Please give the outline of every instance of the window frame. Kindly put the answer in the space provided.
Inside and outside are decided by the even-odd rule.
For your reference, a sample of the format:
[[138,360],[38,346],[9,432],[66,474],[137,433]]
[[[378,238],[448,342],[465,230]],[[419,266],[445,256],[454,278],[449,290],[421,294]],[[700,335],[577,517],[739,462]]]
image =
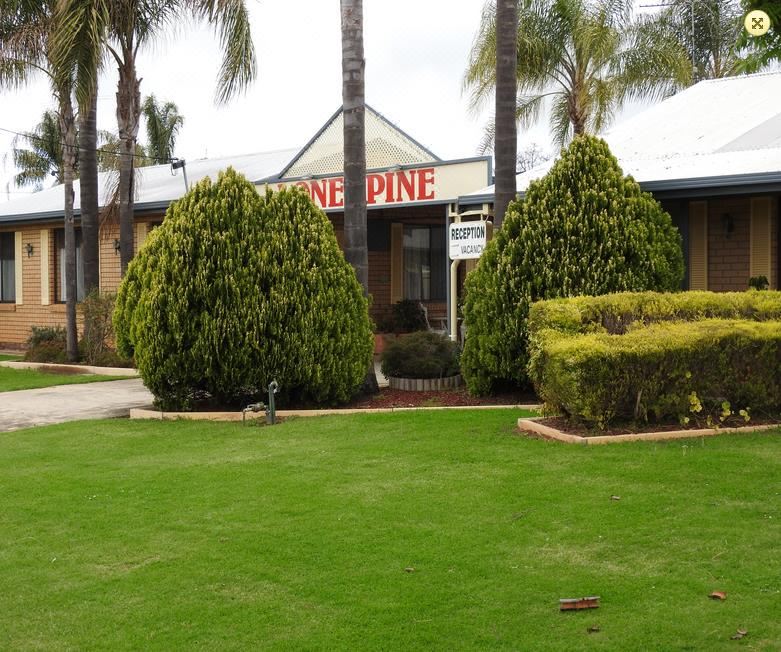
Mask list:
[[[447,257],[445,249],[445,227],[439,224],[416,224],[404,223],[402,230],[402,295],[404,299],[429,303],[440,303],[447,301]],[[407,253],[410,249],[407,245],[407,238],[414,230],[424,230],[428,232],[428,247],[423,249],[427,254],[427,259],[429,271],[429,280],[428,297],[425,297],[425,292],[422,285],[418,297],[411,297],[409,282]],[[441,242],[439,247],[433,246],[438,237]],[[419,279],[424,276],[422,269],[418,273]],[[441,270],[434,272],[437,265],[441,266]],[[439,283],[435,288],[435,281],[438,277]],[[436,260],[438,252],[440,260]]]
[[[16,303],[16,262],[16,233],[12,231],[10,232],[0,232],[0,303],[5,304],[12,304]],[[9,299],[3,295],[3,268],[8,262],[3,257],[3,240],[7,238],[10,242],[10,246],[11,258],[10,256],[11,278],[10,290],[11,294]]]
[[[54,304],[65,304],[64,277],[64,227],[53,229],[54,233],[54,254],[53,258],[54,266]],[[80,228],[75,228],[76,250],[77,290],[76,302],[81,302],[85,298],[83,272],[83,260],[81,255],[82,233]]]

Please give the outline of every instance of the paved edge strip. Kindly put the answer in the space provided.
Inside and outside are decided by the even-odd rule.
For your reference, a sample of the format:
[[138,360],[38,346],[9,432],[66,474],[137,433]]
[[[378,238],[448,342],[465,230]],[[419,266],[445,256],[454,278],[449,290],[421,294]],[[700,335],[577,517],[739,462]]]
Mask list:
[[[385,408],[354,408],[299,410],[276,410],[277,417],[306,417],[359,414],[375,414],[420,411],[466,410],[507,409],[521,409],[537,411],[541,409],[540,405],[517,405],[512,405],[413,407]],[[130,419],[175,420],[179,419],[217,421],[242,421],[242,412],[163,412],[149,408],[130,408]],[[265,412],[254,413],[248,412],[246,416],[247,420],[254,419],[265,419]]]
[[586,437],[570,434],[538,422],[536,418],[519,418],[517,424],[518,430],[524,432],[531,432],[553,440],[571,444],[590,445],[597,445],[638,441],[659,441],[700,437],[734,433],[737,434],[754,432],[781,428],[781,424],[758,425],[728,428],[669,431],[660,431],[644,433],[631,433],[616,435],[605,435]]
[[85,374],[113,376],[125,376],[129,378],[134,378],[139,376],[138,370],[133,368],[115,367],[102,367],[82,365],[11,361],[0,361],[0,366],[16,369],[41,369],[54,371],[61,370],[66,372],[70,371]]

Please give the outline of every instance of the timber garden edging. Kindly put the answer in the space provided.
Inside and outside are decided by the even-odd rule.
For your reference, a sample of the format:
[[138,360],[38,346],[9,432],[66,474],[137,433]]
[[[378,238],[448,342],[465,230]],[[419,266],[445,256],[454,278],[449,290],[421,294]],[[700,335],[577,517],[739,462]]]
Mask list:
[[463,381],[462,376],[459,374],[454,376],[426,379],[404,378],[388,376],[389,388],[406,391],[436,391],[455,388],[461,385]]

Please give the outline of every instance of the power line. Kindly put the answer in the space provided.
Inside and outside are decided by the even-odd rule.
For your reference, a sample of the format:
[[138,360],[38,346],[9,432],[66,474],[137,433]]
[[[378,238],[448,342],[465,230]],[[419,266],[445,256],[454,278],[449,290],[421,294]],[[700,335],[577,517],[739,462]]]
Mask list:
[[[82,152],[94,151],[97,153],[101,153],[112,156],[126,157],[126,156],[150,161],[155,161],[159,164],[169,164],[178,160],[177,157],[160,159],[155,157],[137,154],[126,154],[122,152],[108,150],[101,148],[92,149],[82,147],[76,144],[75,149]],[[50,142],[46,138],[27,132],[21,132],[6,128],[0,126],[0,131],[6,132],[12,134],[31,140],[36,140],[44,142]],[[69,146],[61,141],[56,141],[62,148]]]

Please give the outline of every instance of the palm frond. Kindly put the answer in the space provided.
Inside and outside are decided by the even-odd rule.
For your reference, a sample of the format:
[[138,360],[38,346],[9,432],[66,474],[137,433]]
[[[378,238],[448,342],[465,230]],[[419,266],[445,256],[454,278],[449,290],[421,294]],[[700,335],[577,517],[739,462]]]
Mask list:
[[223,57],[218,78],[216,100],[220,103],[224,103],[245,90],[255,78],[257,73],[257,64],[248,11],[244,0],[188,0],[196,17],[204,19],[216,29],[222,50]]

